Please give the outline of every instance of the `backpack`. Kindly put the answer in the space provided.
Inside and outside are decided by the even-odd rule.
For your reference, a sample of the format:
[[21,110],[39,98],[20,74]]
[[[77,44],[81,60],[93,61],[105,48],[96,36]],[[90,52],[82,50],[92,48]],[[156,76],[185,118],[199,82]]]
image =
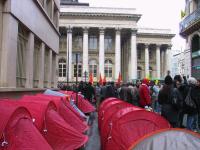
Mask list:
[[172,88],[170,96],[170,100],[172,105],[173,106],[178,109],[182,108],[183,106],[183,97],[179,90],[176,88]]
[[197,107],[194,101],[192,100],[191,95],[191,87],[190,87],[187,95],[185,99],[185,103],[186,107],[187,107],[191,109],[196,109]]

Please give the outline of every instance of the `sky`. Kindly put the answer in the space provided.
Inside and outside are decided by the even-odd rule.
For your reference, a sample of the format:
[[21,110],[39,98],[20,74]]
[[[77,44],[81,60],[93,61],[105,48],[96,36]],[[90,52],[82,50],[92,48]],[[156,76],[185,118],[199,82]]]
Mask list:
[[172,46],[173,44],[172,50],[173,50],[175,54],[177,51],[184,50],[185,46],[185,41],[179,34],[179,24],[181,20],[181,10],[184,10],[185,4],[185,0],[79,0],[79,2],[85,2],[89,3],[91,7],[107,7],[128,8],[136,8],[137,12],[142,15],[142,16],[138,23],[138,26],[143,27],[167,29],[171,29],[172,33],[176,34],[176,35],[172,40]]

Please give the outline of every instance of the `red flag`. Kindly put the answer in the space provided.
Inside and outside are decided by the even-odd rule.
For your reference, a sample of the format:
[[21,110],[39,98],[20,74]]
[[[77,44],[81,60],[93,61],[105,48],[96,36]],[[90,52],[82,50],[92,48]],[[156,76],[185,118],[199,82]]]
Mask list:
[[101,85],[103,85],[103,82],[102,77],[100,72],[100,76],[99,83]]
[[120,85],[122,81],[122,77],[120,72],[119,71],[118,81],[117,79],[117,84]]
[[104,83],[108,82],[106,80],[106,76],[104,75],[103,83]]
[[93,84],[93,75],[94,74],[90,73],[89,78],[89,83]]

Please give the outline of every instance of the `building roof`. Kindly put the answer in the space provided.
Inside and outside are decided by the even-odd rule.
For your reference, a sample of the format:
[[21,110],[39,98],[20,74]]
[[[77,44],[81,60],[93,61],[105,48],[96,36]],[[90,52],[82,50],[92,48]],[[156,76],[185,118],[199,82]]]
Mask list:
[[137,13],[135,8],[118,8],[100,7],[86,7],[82,6],[74,8],[76,7],[74,6],[68,6],[70,7],[61,6],[60,13],[61,11],[61,14],[65,15],[82,16],[107,16],[118,17],[122,17],[137,18],[138,21],[142,15]]
[[64,5],[72,5],[75,6],[73,5],[78,6],[89,6],[89,3],[79,3],[78,0],[61,0],[61,3],[59,4]]

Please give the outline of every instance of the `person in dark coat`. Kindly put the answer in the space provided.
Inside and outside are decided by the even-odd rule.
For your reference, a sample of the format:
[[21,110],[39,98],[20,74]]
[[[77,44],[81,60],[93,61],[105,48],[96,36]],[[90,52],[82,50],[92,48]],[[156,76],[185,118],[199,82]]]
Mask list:
[[171,96],[173,89],[173,79],[169,75],[165,77],[164,84],[160,91],[159,92],[158,97],[158,101],[161,106],[161,114],[164,118],[168,120],[173,127],[177,127],[178,125],[178,121],[177,123],[178,117],[179,112],[178,109],[173,106],[171,100]]

